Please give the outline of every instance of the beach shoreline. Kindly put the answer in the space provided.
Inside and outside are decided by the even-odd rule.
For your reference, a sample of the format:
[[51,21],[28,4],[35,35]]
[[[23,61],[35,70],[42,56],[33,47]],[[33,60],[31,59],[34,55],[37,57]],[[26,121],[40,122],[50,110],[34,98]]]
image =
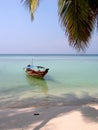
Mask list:
[[0,130],[56,130],[66,130],[64,129],[73,130],[94,130],[98,129],[98,104],[96,103],[92,104],[91,102],[91,104],[79,105],[73,105],[57,106],[39,107],[18,108],[0,109]]

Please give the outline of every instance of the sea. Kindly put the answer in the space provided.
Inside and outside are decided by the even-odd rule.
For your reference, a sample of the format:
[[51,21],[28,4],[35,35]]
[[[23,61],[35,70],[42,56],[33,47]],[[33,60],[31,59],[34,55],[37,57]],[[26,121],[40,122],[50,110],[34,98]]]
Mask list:
[[[60,105],[66,105],[79,104],[77,105],[88,103],[96,103],[98,98],[98,55],[76,55],[68,54],[70,55],[64,54],[13,54],[1,54],[0,57],[0,109],[9,108],[16,108],[37,107],[45,106],[46,107]],[[34,66],[38,65],[43,66],[50,69],[48,73],[44,78],[45,79],[37,79],[30,76],[27,76],[24,68],[29,64],[34,65]]]

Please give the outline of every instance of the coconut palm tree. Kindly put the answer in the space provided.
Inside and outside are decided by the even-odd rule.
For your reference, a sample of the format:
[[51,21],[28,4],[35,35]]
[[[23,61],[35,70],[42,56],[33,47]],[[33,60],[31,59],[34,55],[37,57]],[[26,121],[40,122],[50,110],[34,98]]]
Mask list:
[[[89,40],[91,37],[91,35],[98,20],[98,0],[58,0],[58,14],[62,25],[65,31],[65,32],[68,36],[69,41],[69,45],[70,45],[76,49],[80,51],[81,50],[83,50],[88,46]],[[39,4],[40,0],[22,0],[29,8],[31,15],[32,20],[34,17],[34,13]]]

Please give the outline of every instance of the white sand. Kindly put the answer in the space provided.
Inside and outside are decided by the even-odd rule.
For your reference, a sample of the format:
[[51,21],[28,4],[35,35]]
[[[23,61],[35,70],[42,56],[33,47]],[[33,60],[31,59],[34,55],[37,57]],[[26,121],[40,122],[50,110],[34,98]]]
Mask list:
[[[91,105],[75,106],[61,106],[57,107],[41,108],[34,108],[16,109],[6,109],[0,110],[0,130],[98,130],[98,105],[96,104],[97,105],[89,104]],[[38,115],[33,115],[35,114],[40,114]]]

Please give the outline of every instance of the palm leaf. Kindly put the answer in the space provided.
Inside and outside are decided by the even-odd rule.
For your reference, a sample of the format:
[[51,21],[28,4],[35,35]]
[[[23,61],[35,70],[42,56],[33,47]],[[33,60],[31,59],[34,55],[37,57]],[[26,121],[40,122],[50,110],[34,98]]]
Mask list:
[[83,50],[88,46],[88,42],[91,36],[91,33],[94,27],[95,17],[93,17],[92,12],[89,6],[88,2],[87,2],[84,0],[59,0],[58,5],[58,10],[60,19],[63,26],[65,30],[65,32],[67,32],[69,40],[69,44],[78,50]]
[[39,0],[23,0],[21,1],[25,3],[25,4],[29,9],[31,16],[32,21],[34,18],[34,13],[36,9],[39,4]]
[[88,3],[92,11],[92,15],[96,18],[97,24],[97,29],[98,27],[98,0],[88,0]]

